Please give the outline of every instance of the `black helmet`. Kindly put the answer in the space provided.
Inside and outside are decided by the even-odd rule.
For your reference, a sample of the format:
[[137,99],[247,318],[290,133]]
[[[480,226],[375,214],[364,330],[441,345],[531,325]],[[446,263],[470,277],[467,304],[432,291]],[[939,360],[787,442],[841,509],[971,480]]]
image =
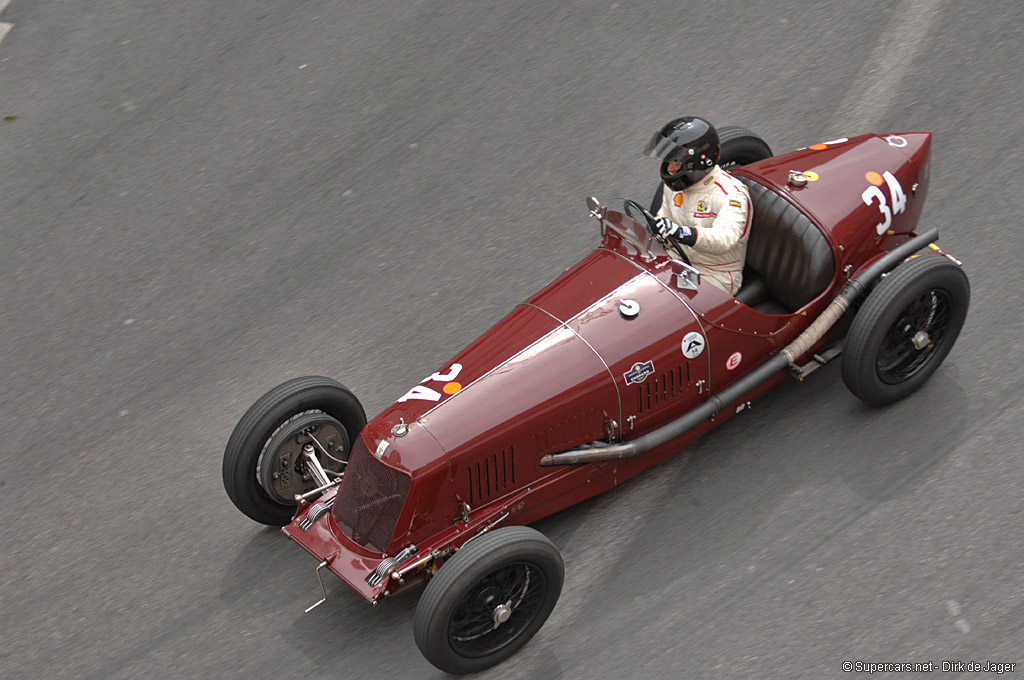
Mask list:
[[[714,127],[706,119],[690,116],[675,118],[661,128],[650,140],[644,150],[645,155],[662,161],[661,177],[671,190],[680,191],[703,179],[718,162],[720,147],[718,135]],[[682,166],[675,174],[668,174],[668,164],[681,161]]]

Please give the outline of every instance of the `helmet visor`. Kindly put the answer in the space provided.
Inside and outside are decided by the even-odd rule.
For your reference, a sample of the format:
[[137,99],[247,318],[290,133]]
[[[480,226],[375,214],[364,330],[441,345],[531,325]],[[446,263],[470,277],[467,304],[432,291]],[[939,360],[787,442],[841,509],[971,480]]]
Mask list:
[[664,135],[660,132],[656,132],[652,137],[645,147],[643,151],[645,155],[655,159],[663,161],[667,160],[672,153],[680,150],[678,144],[672,139]]
[[707,123],[700,119],[696,119],[680,127],[672,128],[668,130],[663,129],[654,134],[644,149],[644,154],[655,159],[667,162],[680,162],[694,154],[692,145],[706,135],[710,128]]

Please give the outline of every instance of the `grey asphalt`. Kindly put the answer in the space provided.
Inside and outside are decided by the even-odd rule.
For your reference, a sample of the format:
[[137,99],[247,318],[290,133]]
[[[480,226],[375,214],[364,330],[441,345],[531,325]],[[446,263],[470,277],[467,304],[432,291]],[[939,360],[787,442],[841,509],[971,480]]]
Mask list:
[[842,135],[919,130],[934,132],[933,177],[922,223],[940,227],[942,245],[964,261],[974,296],[967,325],[946,364],[918,394],[888,409],[868,409],[845,389],[835,365],[775,390],[748,413],[624,486],[536,524],[560,547],[568,568],[562,599],[545,628],[522,652],[483,678],[813,678],[867,676],[842,672],[842,662],[1016,662],[1024,673],[1024,541],[1022,537],[1022,235],[1019,202],[1024,6],[1014,0],[964,4],[937,0],[845,2],[511,2],[101,2],[10,0],[0,19],[13,25],[0,43],[0,674],[12,679],[439,677],[412,641],[416,595],[371,608],[339,581],[328,581],[328,604],[303,615],[318,595],[312,559],[278,532],[252,523],[229,503],[219,479],[223,446],[238,417],[265,389],[310,372],[339,378],[374,415],[598,243],[584,197],[649,196],[657,170],[638,150],[664,120],[687,112],[754,129],[779,152]]

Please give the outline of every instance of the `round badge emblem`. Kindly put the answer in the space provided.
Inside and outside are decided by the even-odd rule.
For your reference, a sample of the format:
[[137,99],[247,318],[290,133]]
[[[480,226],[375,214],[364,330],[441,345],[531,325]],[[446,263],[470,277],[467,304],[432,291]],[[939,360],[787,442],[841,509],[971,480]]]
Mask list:
[[742,360],[742,354],[739,352],[734,352],[728,359],[726,365],[727,370],[733,370],[739,366]]
[[705,338],[698,332],[688,332],[683,338],[681,345],[682,352],[687,359],[693,359],[701,355],[706,343]]

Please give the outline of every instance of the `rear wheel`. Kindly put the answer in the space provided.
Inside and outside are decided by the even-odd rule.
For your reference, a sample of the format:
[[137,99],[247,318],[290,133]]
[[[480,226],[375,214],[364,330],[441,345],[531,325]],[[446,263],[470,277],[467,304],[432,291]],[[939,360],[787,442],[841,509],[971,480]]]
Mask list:
[[441,670],[451,673],[471,673],[488,668],[510,657],[532,638],[550,615],[560,594],[564,575],[563,562],[556,548],[545,536],[528,527],[511,527],[484,534],[468,543],[443,565],[441,569],[429,582],[416,611],[414,633],[417,645],[427,660]]
[[854,318],[847,336],[842,363],[843,380],[852,393],[869,405],[882,406],[902,399],[917,389],[932,375],[948,354],[956,340],[966,318],[970,297],[969,281],[961,268],[943,256],[924,254],[904,262],[882,279],[874,288]]
[[245,514],[255,521],[272,526],[283,526],[291,520],[297,506],[294,496],[316,488],[316,482],[307,468],[302,452],[304,445],[312,444],[321,465],[331,477],[342,472],[355,438],[366,422],[364,410],[356,397],[343,385],[329,378],[311,376],[297,378],[281,384],[264,395],[243,415],[230,437],[224,453],[222,473],[225,489],[232,502]]
[[725,126],[718,129],[721,146],[719,164],[722,168],[727,170],[769,158],[773,155],[769,145],[761,138],[751,131],[741,127],[733,126]]

